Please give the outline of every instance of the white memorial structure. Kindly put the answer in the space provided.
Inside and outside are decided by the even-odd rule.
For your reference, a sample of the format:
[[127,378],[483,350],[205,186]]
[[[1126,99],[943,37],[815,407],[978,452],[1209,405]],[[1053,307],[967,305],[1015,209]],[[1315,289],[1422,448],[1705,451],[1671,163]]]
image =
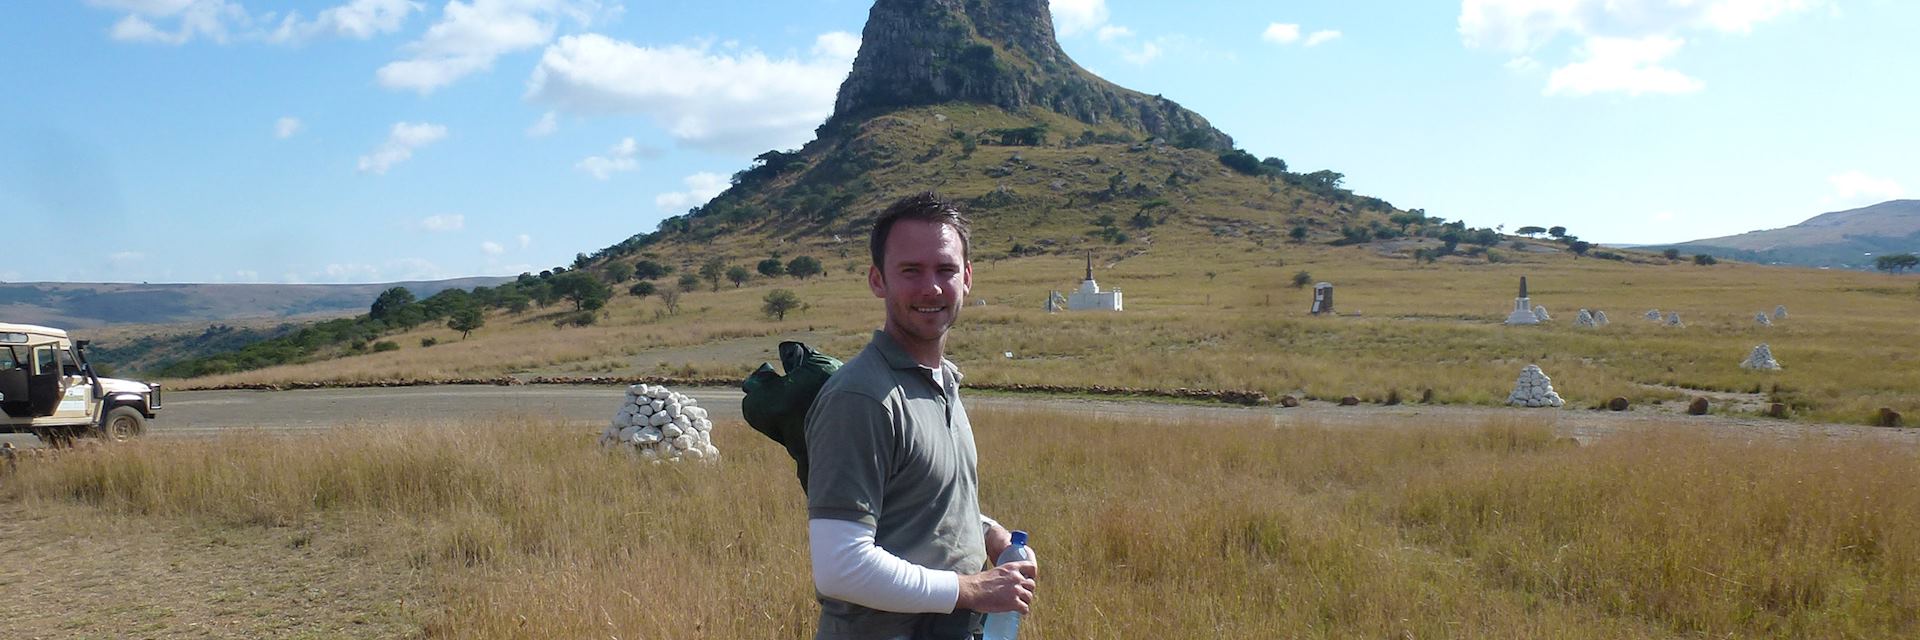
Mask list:
[[1122,292],[1118,290],[1102,292],[1093,276],[1091,264],[1091,252],[1087,259],[1086,276],[1078,289],[1068,295],[1068,309],[1073,311],[1096,310],[1119,311],[1123,309]]
[[1542,321],[1536,314],[1530,303],[1528,295],[1526,277],[1522,275],[1520,282],[1519,295],[1515,301],[1513,310],[1504,322],[1508,325],[1533,325],[1538,324]]

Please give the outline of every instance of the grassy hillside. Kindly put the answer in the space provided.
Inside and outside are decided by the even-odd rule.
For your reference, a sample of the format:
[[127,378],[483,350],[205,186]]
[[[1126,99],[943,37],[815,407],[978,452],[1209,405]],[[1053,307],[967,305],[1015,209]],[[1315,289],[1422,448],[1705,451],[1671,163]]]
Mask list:
[[1854,269],[1873,269],[1876,255],[1920,252],[1920,200],[1896,200],[1856,209],[1826,213],[1792,226],[1647,248],[1657,250],[1672,247],[1690,253],[1703,253],[1753,262]]
[[493,285],[508,279],[496,277],[475,277],[436,281],[341,285],[243,284],[21,283],[0,283],[0,319],[9,322],[37,324],[73,329],[125,324],[152,324],[221,322],[265,318],[337,314],[344,311],[362,311],[384,289],[402,285],[424,297],[445,289]]

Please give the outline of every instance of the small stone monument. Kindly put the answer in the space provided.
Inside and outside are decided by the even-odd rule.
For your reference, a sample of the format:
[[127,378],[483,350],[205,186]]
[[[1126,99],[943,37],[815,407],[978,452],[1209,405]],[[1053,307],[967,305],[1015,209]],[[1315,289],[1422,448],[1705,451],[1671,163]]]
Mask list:
[[1518,378],[1514,389],[1507,400],[1507,404],[1534,408],[1543,407],[1561,407],[1564,403],[1563,399],[1553,390],[1550,378],[1536,365],[1530,365],[1523,369]]
[[638,384],[629,387],[620,407],[599,440],[602,447],[630,448],[643,459],[656,462],[687,459],[715,461],[721,453],[712,443],[710,433],[712,426],[705,409],[698,406],[694,399],[662,386]]
[[1075,311],[1090,310],[1121,311],[1123,307],[1122,292],[1118,290],[1102,291],[1094,278],[1091,263],[1091,250],[1087,255],[1086,275],[1079,289],[1068,294],[1068,308]]
[[1669,327],[1685,327],[1677,311],[1674,312],[1668,312],[1665,319],[1665,325]]
[[1519,294],[1515,301],[1513,310],[1505,321],[1505,325],[1537,325],[1541,320],[1532,309],[1528,294],[1526,276],[1520,277]]
[[1314,315],[1329,314],[1334,314],[1334,292],[1333,285],[1327,281],[1315,284],[1312,304],[1310,313]]
[[1754,348],[1746,360],[1739,365],[1743,368],[1753,370],[1780,370],[1781,366],[1774,358],[1768,344],[1762,343]]
[[1754,320],[1758,326],[1769,327],[1773,325],[1767,313],[1762,312],[1755,315]]
[[1595,320],[1593,316],[1589,310],[1583,308],[1578,311],[1575,320],[1575,327],[1590,328],[1596,327]]
[[1601,310],[1595,310],[1593,316],[1595,326],[1602,327],[1607,326],[1610,322],[1605,312]]
[[1535,305],[1533,308],[1533,312],[1539,322],[1547,322],[1552,320],[1546,309],[1543,305]]
[[1777,305],[1773,312],[1773,320],[1785,320],[1788,316],[1787,308],[1783,305]]
[[1644,314],[1644,318],[1650,321],[1660,321],[1662,318],[1662,313],[1657,309],[1651,309]]

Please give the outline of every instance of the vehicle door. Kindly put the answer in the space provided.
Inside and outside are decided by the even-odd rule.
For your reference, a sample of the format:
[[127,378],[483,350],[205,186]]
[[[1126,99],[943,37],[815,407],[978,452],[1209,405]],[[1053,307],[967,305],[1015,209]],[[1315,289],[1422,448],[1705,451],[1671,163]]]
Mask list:
[[59,344],[55,353],[60,371],[62,399],[54,414],[57,419],[85,419],[95,416],[91,381],[85,376],[73,354],[71,347]]
[[[33,414],[31,409],[29,385],[30,375],[28,364],[29,349],[22,345],[10,345],[0,344],[0,411],[11,417],[18,418],[31,418]],[[20,334],[6,334],[10,336]]]
[[31,345],[30,364],[28,378],[28,398],[32,417],[46,417],[54,415],[64,398],[63,379],[57,358],[58,345],[54,343]]

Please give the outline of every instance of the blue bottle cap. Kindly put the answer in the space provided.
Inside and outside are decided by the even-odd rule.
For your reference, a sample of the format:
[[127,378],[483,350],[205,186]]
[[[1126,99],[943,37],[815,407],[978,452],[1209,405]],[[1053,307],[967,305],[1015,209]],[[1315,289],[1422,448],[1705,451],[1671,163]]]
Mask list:
[[1027,544],[1028,536],[1027,532],[1018,530],[1016,530],[1011,532],[1011,544],[1017,546],[1023,546]]

